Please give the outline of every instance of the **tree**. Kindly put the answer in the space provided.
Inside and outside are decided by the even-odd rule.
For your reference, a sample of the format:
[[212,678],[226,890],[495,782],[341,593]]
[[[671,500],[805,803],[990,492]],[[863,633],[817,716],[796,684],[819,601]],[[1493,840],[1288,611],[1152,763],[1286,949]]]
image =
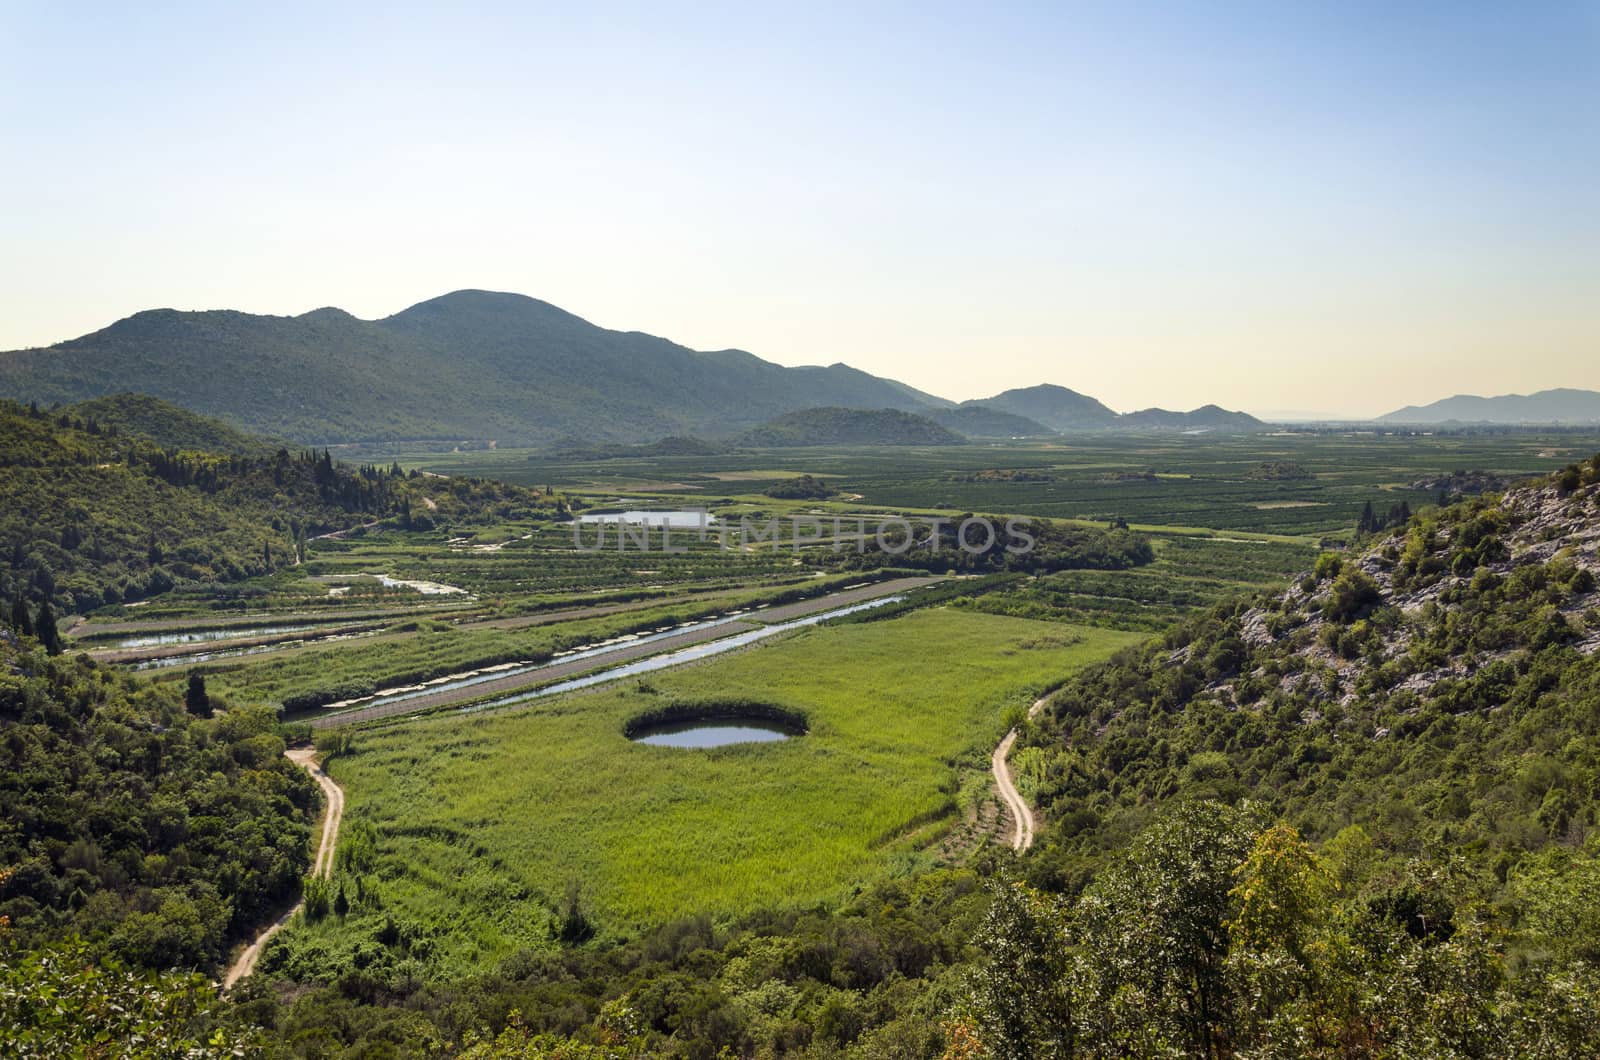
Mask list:
[[1294,827],[1281,823],[1262,832],[1238,872],[1239,882],[1230,895],[1239,902],[1239,911],[1227,927],[1236,944],[1259,949],[1282,945],[1298,960],[1305,961],[1305,929],[1314,922],[1317,912],[1332,893],[1332,883],[1315,855]]
[[25,598],[19,589],[12,606],[11,623],[20,636],[34,636],[34,627],[31,615]]
[[58,655],[65,649],[50,602],[47,598],[40,606],[35,623],[36,635],[49,655]]
[[206,686],[204,675],[199,670],[191,670],[188,675],[185,697],[185,708],[192,715],[199,717],[212,717],[213,707]]
[[1352,619],[1364,609],[1381,601],[1382,597],[1380,588],[1372,578],[1359,568],[1352,565],[1348,567],[1336,578],[1325,610],[1330,617],[1336,620]]
[[346,892],[344,883],[341,879],[332,907],[334,914],[342,919],[348,914],[350,907]]
[[1074,1043],[1073,968],[1065,931],[1065,914],[1051,897],[1015,882],[1001,881],[991,888],[992,901],[975,943],[986,959],[969,983],[976,1034],[987,1056],[1002,1060],[1072,1056]]
[[0,933],[0,1034],[6,1045],[6,1055],[21,1057],[83,1057],[128,1056],[198,1060],[256,1054],[265,1044],[252,1031],[247,1034],[226,1028],[226,1004],[203,975],[132,970],[113,960],[96,961],[81,941],[30,952],[20,951],[15,941]]
[[1252,838],[1244,813],[1217,802],[1197,801],[1181,805],[1141,833],[1124,856],[1098,876],[1080,899],[1076,917],[1093,991],[1088,1008],[1096,1013],[1105,1053],[1122,1053],[1110,1043],[1136,1041],[1151,1049],[1161,1040],[1182,1043],[1185,1055],[1211,1057],[1224,1054],[1236,1010],[1225,966],[1229,942],[1227,926],[1236,904],[1234,871],[1250,851]]
[[1357,528],[1359,533],[1364,535],[1369,534],[1376,530],[1378,526],[1373,506],[1370,500],[1365,503],[1358,521]]
[[303,878],[302,890],[305,917],[308,922],[316,922],[326,917],[330,909],[329,884],[327,878],[319,875],[310,875]]
[[568,944],[576,944],[586,941],[594,935],[595,929],[583,907],[580,882],[574,878],[569,880],[561,910],[556,934],[561,941]]

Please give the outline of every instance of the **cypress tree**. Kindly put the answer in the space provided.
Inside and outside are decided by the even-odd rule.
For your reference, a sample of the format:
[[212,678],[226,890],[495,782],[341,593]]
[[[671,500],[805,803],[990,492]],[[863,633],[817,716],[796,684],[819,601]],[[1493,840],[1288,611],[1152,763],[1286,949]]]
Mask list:
[[20,636],[30,637],[34,635],[34,628],[30,612],[23,593],[19,590],[15,597],[11,611],[11,623]]
[[63,645],[54,614],[47,598],[40,606],[35,623],[37,637],[49,655],[61,655]]
[[212,717],[213,711],[203,674],[197,670],[191,670],[188,675],[185,697],[185,708],[189,714],[199,717]]

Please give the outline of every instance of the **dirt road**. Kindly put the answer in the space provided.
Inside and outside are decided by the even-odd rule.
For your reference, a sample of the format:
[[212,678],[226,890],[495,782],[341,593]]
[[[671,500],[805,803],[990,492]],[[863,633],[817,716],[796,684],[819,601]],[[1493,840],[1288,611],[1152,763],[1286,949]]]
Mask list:
[[[307,748],[298,748],[285,751],[286,756],[310,772],[322,788],[326,801],[321,835],[312,871],[313,876],[327,877],[330,873],[344,806],[344,795],[341,788],[333,782],[314,760],[315,750]],[[250,975],[266,942],[303,909],[302,900],[266,927],[239,955],[224,975],[221,988],[228,991],[240,980]]]
[[[1011,776],[1007,759],[1018,735],[1017,729],[1012,728],[997,747],[992,757],[992,769],[997,788],[1013,819],[1014,826],[1011,844],[1014,850],[1025,851],[1034,843],[1035,823],[1031,810],[1016,788]],[[1048,697],[1041,697],[1029,708],[1029,718],[1035,717],[1043,709]]]

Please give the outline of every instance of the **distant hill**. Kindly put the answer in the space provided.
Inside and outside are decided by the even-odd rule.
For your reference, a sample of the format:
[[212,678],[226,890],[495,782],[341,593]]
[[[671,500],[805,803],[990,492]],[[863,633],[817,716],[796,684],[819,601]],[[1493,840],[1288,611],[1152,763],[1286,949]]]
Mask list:
[[926,413],[927,418],[949,429],[969,437],[1004,438],[1050,435],[1056,432],[1032,419],[997,409],[982,403],[969,402],[955,408],[935,410]]
[[963,437],[926,417],[894,409],[863,410],[835,407],[819,407],[788,413],[741,435],[738,444],[758,447],[781,446],[808,446],[850,444],[877,445],[950,445],[965,442]]
[[1119,416],[1116,425],[1122,427],[1185,430],[1215,430],[1246,431],[1258,429],[1265,426],[1262,421],[1246,413],[1226,410],[1214,404],[1209,404],[1188,412],[1171,411],[1159,408],[1150,408]]
[[1118,415],[1098,400],[1054,384],[1041,384],[1031,387],[1008,390],[990,398],[963,403],[967,406],[982,406],[1030,419],[1055,431],[1086,429],[1116,426]]
[[[966,402],[962,407],[980,407],[998,410],[1030,419],[1055,431],[1066,431],[1109,428],[1248,431],[1263,427],[1262,421],[1246,413],[1228,411],[1211,403],[1188,412],[1151,408],[1120,415],[1096,399],[1058,385],[1043,384],[1031,387],[1009,390],[988,399]],[[940,420],[948,426],[956,426],[946,417]]]
[[796,409],[824,406],[918,411],[949,406],[949,402],[841,364],[788,369],[737,349],[702,353],[644,333],[606,330],[542,301],[515,294],[463,290],[421,303],[387,318],[368,322],[331,307],[288,318],[229,311],[183,312],[167,309],[141,312],[89,335],[45,348],[0,353],[0,395],[51,405],[137,390],[258,432],[302,442],[489,439],[504,443],[544,443],[577,435],[599,442],[638,442],[670,435],[728,436]]
[[165,449],[178,450],[196,450],[239,455],[257,455],[280,448],[273,440],[243,432],[219,420],[195,413],[160,399],[141,394],[124,393],[77,403],[60,410],[74,418],[117,433],[145,440]]
[[1543,390],[1529,395],[1506,395],[1490,398],[1468,395],[1458,395],[1421,406],[1409,406],[1379,417],[1382,422],[1413,424],[1433,424],[1450,422],[1477,423],[1600,423],[1600,392],[1568,388]]

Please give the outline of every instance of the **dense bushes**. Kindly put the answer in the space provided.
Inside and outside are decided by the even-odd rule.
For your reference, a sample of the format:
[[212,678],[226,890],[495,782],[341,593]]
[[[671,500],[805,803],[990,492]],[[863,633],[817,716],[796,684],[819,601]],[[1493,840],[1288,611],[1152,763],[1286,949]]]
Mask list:
[[763,490],[764,495],[776,499],[809,500],[822,500],[833,496],[836,491],[826,483],[810,474],[805,474],[794,477],[782,479]]
[[208,721],[190,717],[176,688],[146,685],[91,664],[85,656],[52,658],[0,637],[0,816],[8,825],[0,834],[0,910],[25,948],[72,934],[139,967],[215,968],[231,942],[246,935],[294,896],[307,863],[309,817],[318,799],[310,779],[286,760],[270,711],[231,709]]
[[[978,939],[985,958],[972,977],[964,1016],[965,1038],[996,1060],[1081,1056],[1166,1057],[1591,1056],[1593,1027],[1600,1014],[1600,969],[1551,934],[1581,928],[1579,946],[1592,947],[1599,938],[1586,888],[1595,881],[1600,859],[1578,854],[1564,872],[1542,877],[1509,909],[1488,907],[1451,865],[1411,862],[1395,873],[1369,858],[1371,839],[1359,828],[1347,829],[1317,853],[1288,825],[1262,826],[1249,812],[1211,801],[1178,804],[1151,825],[1074,900],[1065,900],[1013,883],[1000,883]],[[1517,967],[1504,956],[1508,938],[1532,955]]]
[[265,1044],[254,1028],[238,1029],[212,984],[199,974],[160,973],[128,968],[115,959],[96,959],[80,942],[30,951],[22,950],[0,922],[0,1051],[19,1060],[55,1060],[62,1057],[136,1056],[150,1060],[215,1060],[259,1053]]
[[284,1055],[329,1055],[359,1043],[393,1042],[392,1056],[437,1055],[467,1042],[463,1055],[486,1057],[569,1056],[714,1058],[722,1056],[839,1056],[848,1048],[872,1057],[935,1057],[945,1045],[944,1008],[957,983],[950,971],[970,958],[969,943],[987,901],[975,872],[937,871],[868,889],[842,909],[761,913],[729,926],[696,916],[668,923],[631,942],[605,947],[530,947],[467,979],[426,983],[408,975],[407,951],[425,943],[414,929],[380,915],[368,918],[372,934],[354,949],[343,971],[282,1000],[266,978],[247,983],[239,996],[243,1010],[269,1027]]

